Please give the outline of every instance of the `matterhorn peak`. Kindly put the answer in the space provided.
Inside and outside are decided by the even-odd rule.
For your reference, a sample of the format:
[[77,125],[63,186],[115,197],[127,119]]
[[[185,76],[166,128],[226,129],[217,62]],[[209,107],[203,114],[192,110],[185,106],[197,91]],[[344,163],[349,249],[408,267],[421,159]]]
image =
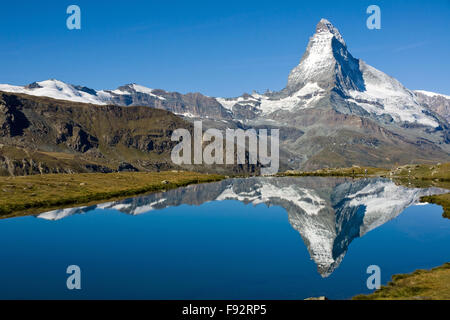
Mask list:
[[339,31],[331,22],[326,19],[322,18],[317,25],[316,30],[316,34],[325,33],[329,33],[345,46],[346,46],[345,42],[342,36]]
[[361,75],[358,74],[359,64],[358,60],[354,59],[347,50],[345,42],[338,29],[333,26],[327,19],[321,19],[317,25],[315,34],[311,37],[306,50],[299,65],[291,71],[288,80],[287,89],[289,93],[293,93],[299,90],[308,84],[316,84],[323,89],[331,89],[335,87],[344,88],[359,89],[362,85]]

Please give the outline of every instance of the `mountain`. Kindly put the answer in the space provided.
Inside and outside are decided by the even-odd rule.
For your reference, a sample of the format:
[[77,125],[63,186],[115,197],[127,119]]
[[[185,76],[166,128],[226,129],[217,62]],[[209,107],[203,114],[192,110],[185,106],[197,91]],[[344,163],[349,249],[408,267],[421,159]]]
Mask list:
[[171,159],[171,151],[179,142],[171,140],[174,130],[183,128],[193,133],[193,125],[180,117],[168,111],[145,107],[126,107],[114,105],[96,105],[21,94],[0,92],[0,175],[22,175],[52,173],[69,173],[127,171],[154,171],[174,169],[183,169],[212,172],[233,173],[247,173],[257,170],[256,166],[234,165],[215,166],[213,169],[206,165],[192,167],[188,165],[178,166],[174,165]]
[[0,91],[16,93],[22,93],[35,96],[44,96],[56,99],[77,102],[101,105],[140,106],[147,106],[166,110],[171,112],[189,117],[191,116],[221,118],[231,118],[230,114],[216,99],[197,93],[189,93],[184,95],[179,93],[147,88],[136,84],[128,84],[120,87],[114,90],[104,90],[98,91],[85,87],[65,83],[61,81],[53,79],[39,82],[35,82],[26,86],[13,86],[4,84],[0,84]]
[[315,97],[328,93],[332,95],[337,101],[330,99],[330,104],[344,113],[370,116],[374,118],[385,115],[389,117],[389,121],[414,123],[432,127],[440,126],[434,116],[427,113],[425,108],[418,104],[413,93],[405,88],[395,79],[355,58],[348,52],[346,44],[338,30],[327,20],[323,19],[317,25],[316,32],[310,41],[300,64],[291,71],[285,91],[291,96],[311,95],[303,108],[312,107],[316,102],[311,100]]
[[253,107],[256,114],[269,115],[275,112],[286,111],[292,112],[324,106],[330,107],[334,110],[346,114],[353,114],[372,118],[379,121],[416,124],[435,128],[439,126],[439,119],[434,115],[430,113],[426,106],[420,104],[414,92],[407,89],[397,80],[370,66],[363,61],[356,59],[348,52],[346,44],[340,32],[327,19],[321,19],[317,26],[315,33],[309,42],[306,50],[299,64],[289,74],[287,86],[279,92],[270,92],[262,95],[256,93],[232,99],[217,99],[230,110],[248,105]]
[[111,104],[123,106],[146,106],[173,112],[191,122],[197,119],[204,120],[204,128],[244,128],[280,128],[280,161],[283,169],[312,169],[358,165],[381,166],[388,167],[399,164],[450,161],[449,100],[447,96],[421,91],[412,91],[406,88],[397,80],[352,56],[340,31],[326,19],[321,19],[298,65],[289,74],[286,87],[278,92],[269,91],[263,94],[254,92],[233,98],[215,98],[196,93],[183,94],[156,89],[151,89],[135,84],[129,84],[114,90],[103,90],[99,91],[76,85],[71,85],[55,80],[37,82],[24,87],[5,85],[0,85],[0,91],[13,92],[102,105]]
[[341,34],[329,21],[322,19],[317,25],[315,34],[311,37],[306,50],[299,64],[290,72],[286,87],[281,91],[247,95],[231,99],[217,99],[238,117],[244,109],[251,113],[244,122],[247,127],[257,127],[266,126],[288,128],[290,133],[282,136],[281,147],[287,156],[285,160],[289,167],[304,169],[347,166],[358,164],[388,167],[400,163],[444,161],[449,160],[450,144],[449,124],[445,118],[420,100],[416,94],[403,86],[400,82],[351,55]]
[[40,214],[36,217],[48,220],[59,220],[74,214],[81,214],[93,210],[114,209],[127,214],[136,215],[175,206],[186,205],[199,205],[212,201],[238,200],[246,204],[273,206],[280,206],[287,211],[290,224],[301,236],[312,258],[317,265],[319,273],[324,277],[328,277],[341,263],[352,241],[393,219],[410,206],[418,204],[422,196],[447,192],[437,188],[419,189],[400,186],[387,179],[368,179],[354,180],[339,178],[304,177],[300,178],[257,178],[227,180],[215,183],[190,186],[159,193],[86,207],[56,210]]
[[106,105],[102,106],[16,94],[0,93],[0,175],[14,175],[54,173],[127,171],[168,169],[173,167],[170,157],[170,151],[177,143],[170,140],[173,130],[181,127],[190,128],[190,124],[170,112],[144,107],[126,107]]

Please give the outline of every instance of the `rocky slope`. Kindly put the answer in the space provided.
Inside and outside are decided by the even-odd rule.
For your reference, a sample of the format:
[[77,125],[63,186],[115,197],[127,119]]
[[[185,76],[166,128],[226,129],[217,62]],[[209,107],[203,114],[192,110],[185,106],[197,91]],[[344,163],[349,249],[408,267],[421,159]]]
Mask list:
[[52,79],[47,81],[35,82],[23,87],[22,86],[0,85],[0,91],[19,93],[23,93],[29,95],[50,97],[56,99],[69,101],[102,105],[137,106],[146,106],[166,110],[171,112],[189,117],[211,117],[217,119],[231,119],[231,114],[214,98],[208,97],[198,93],[181,94],[176,92],[169,92],[159,89],[152,89],[136,84],[128,84],[120,87],[115,90],[104,90],[98,91],[85,87],[65,83],[57,80]]
[[428,107],[431,110],[440,115],[448,122],[450,122],[450,96],[439,94],[432,92],[421,90],[414,91],[417,98],[417,101],[421,104]]
[[183,127],[190,128],[190,125],[180,118],[166,111],[142,107],[125,108],[118,106],[102,106],[63,101],[43,97],[39,98],[18,94],[0,93],[0,152],[1,173],[14,175],[40,173],[69,172],[109,172],[113,170],[154,170],[171,167],[170,150],[176,144],[170,140],[173,129]]
[[325,167],[350,166],[356,164],[375,166],[389,166],[399,163],[445,161],[449,159],[450,145],[449,125],[445,117],[424,103],[420,103],[418,96],[393,78],[355,58],[348,52],[346,44],[341,34],[329,21],[322,19],[319,23],[298,66],[291,71],[286,88],[278,92],[269,92],[261,95],[256,93],[232,99],[217,99],[237,117],[244,109],[252,111],[243,122],[248,127],[268,126],[293,129],[291,134],[283,135],[281,145],[287,156],[286,162],[293,168],[314,169]]
[[178,142],[171,141],[173,130],[183,128],[193,132],[192,124],[168,111],[145,107],[126,107],[110,105],[96,105],[59,100],[48,98],[0,92],[0,175],[20,175],[52,173],[132,171],[155,171],[173,169],[193,169],[200,171],[235,173],[257,170],[251,166],[219,166],[212,168],[205,165],[177,167],[171,160],[171,151]]

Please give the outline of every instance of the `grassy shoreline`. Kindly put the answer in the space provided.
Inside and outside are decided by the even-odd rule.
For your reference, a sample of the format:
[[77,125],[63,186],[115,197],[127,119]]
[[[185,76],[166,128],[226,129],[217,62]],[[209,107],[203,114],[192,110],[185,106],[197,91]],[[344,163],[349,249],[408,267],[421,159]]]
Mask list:
[[396,167],[391,169],[383,168],[356,166],[345,168],[326,168],[313,171],[308,171],[290,170],[279,173],[275,176],[328,176],[349,177],[353,177],[357,178],[362,177],[384,177],[396,179],[407,179],[440,182],[450,182],[450,163],[443,163],[445,164],[425,165],[407,165]]
[[374,292],[374,293],[366,295],[358,295],[352,298],[352,300],[450,300],[450,263],[445,263],[444,265],[428,270],[417,270],[409,274],[399,274],[392,276],[392,281]]
[[140,172],[104,173],[78,174],[57,174],[11,177],[0,177],[0,218],[36,213],[40,210],[61,207],[85,204],[132,196],[152,192],[167,190],[192,184],[220,181],[226,177],[219,175],[188,172],[168,171],[170,172],[152,172],[148,173]]
[[363,177],[373,177],[380,176],[388,174],[389,170],[384,168],[364,167],[354,166],[356,167],[344,168],[329,168],[321,169],[314,171],[306,171],[290,170],[283,172],[277,174],[276,176],[281,177],[313,176],[328,177],[352,177],[356,178]]
[[[53,174],[10,177],[0,176],[0,218],[37,213],[42,209],[51,209],[57,207],[69,207],[75,205],[95,204],[103,201],[119,199],[146,193],[171,189],[191,184],[218,181],[224,179],[223,175],[208,174],[180,171],[167,171],[165,172],[132,172],[110,173],[70,174]],[[393,179],[397,183],[408,186],[412,185],[419,187],[434,186],[450,189],[450,163],[433,165],[408,165],[389,170],[381,168],[355,166],[350,168],[330,168],[313,171],[289,171],[278,173],[276,177],[308,176],[361,178],[368,177],[385,177]],[[444,217],[450,218],[450,193],[430,196],[420,199],[424,202],[436,203],[444,208]]]

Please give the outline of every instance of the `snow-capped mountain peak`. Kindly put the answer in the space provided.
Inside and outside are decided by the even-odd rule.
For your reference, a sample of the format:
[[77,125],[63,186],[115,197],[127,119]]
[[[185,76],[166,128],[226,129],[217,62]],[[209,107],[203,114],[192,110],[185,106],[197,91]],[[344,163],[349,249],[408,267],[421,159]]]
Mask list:
[[280,121],[279,113],[288,114],[288,119],[301,114],[302,109],[329,108],[340,113],[368,117],[378,121],[397,124],[403,126],[405,122],[429,127],[438,128],[441,120],[436,117],[434,111],[447,119],[450,108],[446,97],[439,97],[439,104],[433,109],[436,103],[428,101],[430,93],[408,90],[399,81],[376,69],[361,60],[354,58],[348,50],[343,37],[337,28],[328,19],[320,19],[300,62],[289,74],[287,85],[282,91],[274,92],[245,94],[236,98],[214,98],[198,94],[182,94],[148,88],[134,83],[125,85],[113,90],[104,90],[98,91],[84,87],[71,85],[57,80],[47,80],[24,86],[0,85],[0,91],[23,93],[31,95],[102,105],[107,104],[115,104],[125,106],[134,106],[139,105],[160,108],[185,116],[215,119],[233,119],[241,122]]
[[[332,94],[339,95],[339,104],[338,109],[343,113],[348,107],[348,112],[352,114],[355,105],[373,117],[388,116],[395,122],[406,122],[419,124],[432,127],[438,127],[439,123],[435,117],[431,115],[425,107],[418,102],[414,93],[406,88],[397,80],[358,59],[354,58],[347,49],[346,44],[339,30],[326,19],[321,19],[317,26],[316,32],[310,40],[299,65],[292,70],[289,76],[286,90],[290,96],[296,95],[298,91],[313,84],[318,86],[318,90],[326,90]],[[314,107],[314,103],[304,104],[298,103],[293,109],[297,108]],[[342,108],[342,104],[350,106]]]
[[5,84],[0,84],[0,91],[12,92],[17,93],[22,93],[35,96],[43,96],[62,100],[103,105],[108,101],[107,97],[98,96],[95,90],[79,86],[75,86],[55,79],[45,80],[46,81],[35,82],[25,86],[16,86]]
[[321,19],[317,25],[315,34],[311,37],[306,50],[301,60],[299,65],[292,70],[288,78],[287,89],[289,93],[296,92],[308,83],[318,83],[321,88],[330,89],[337,86],[344,90],[348,88],[355,89],[363,89],[361,74],[359,70],[358,60],[353,58],[348,51],[344,40],[338,29],[325,19]]
[[135,94],[145,95],[162,100],[164,100],[164,98],[153,93],[154,89],[148,88],[144,86],[133,83],[122,86],[114,90],[106,90],[96,91],[96,90],[81,86],[69,84],[59,80],[52,79],[36,82],[35,82],[25,86],[16,86],[5,84],[0,84],[0,91],[19,93],[22,93],[35,96],[43,96],[61,100],[63,100],[101,105],[110,104],[117,104],[121,96],[129,96]]
[[112,93],[116,95],[123,95],[138,94],[142,94],[146,95],[163,100],[165,100],[165,98],[157,95],[152,92],[156,89],[153,89],[134,83],[130,84],[128,84],[120,87],[115,90],[111,91],[106,91],[104,92],[111,93]]
[[317,25],[316,30],[316,34],[327,33],[331,33],[342,45],[346,46],[345,42],[342,36],[339,31],[331,22],[326,19],[322,18]]

